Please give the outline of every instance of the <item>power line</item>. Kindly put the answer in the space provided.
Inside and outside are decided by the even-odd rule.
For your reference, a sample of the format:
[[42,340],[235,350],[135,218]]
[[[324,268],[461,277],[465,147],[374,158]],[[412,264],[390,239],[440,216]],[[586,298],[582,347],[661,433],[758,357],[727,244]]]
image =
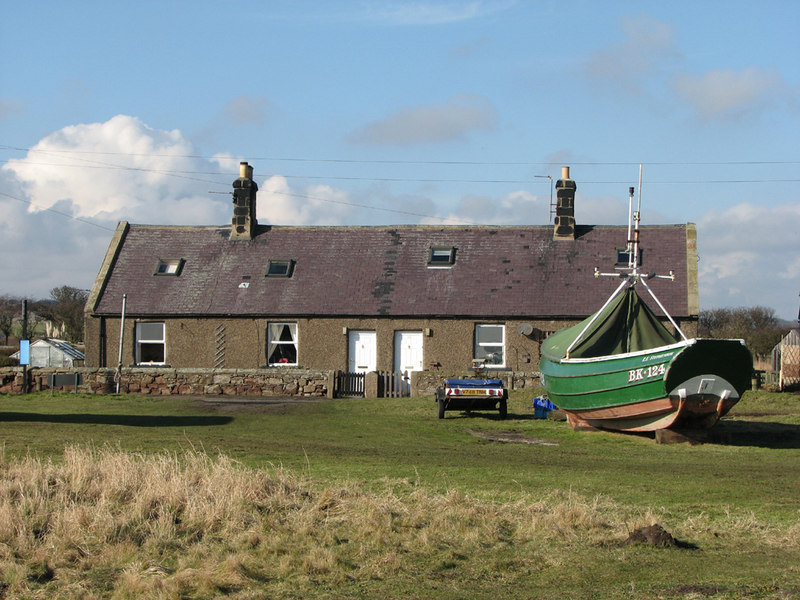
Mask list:
[[52,212],[52,213],[102,229],[113,232],[115,231],[115,229],[107,227],[80,217],[79,217],[51,208],[45,208],[37,206],[32,202],[0,191],[0,195],[29,205],[42,211]]
[[363,208],[424,218],[450,222],[463,225],[475,225],[474,221],[429,215],[396,209],[385,208],[324,198],[315,197],[307,195],[285,192],[271,192],[272,194],[284,196],[300,198],[350,206],[359,208]]
[[[545,182],[540,182],[535,179],[470,179],[448,178],[416,178],[316,175],[273,173],[286,179],[307,180],[361,181],[399,183],[453,183],[549,185]],[[188,176],[191,175],[220,176],[230,176],[230,172],[159,169],[118,165],[108,163],[90,164],[73,164],[33,162],[27,161],[26,165],[39,166],[49,166],[85,169],[109,169],[156,174],[217,185],[229,185],[229,183]],[[646,180],[646,185],[691,185],[714,184],[733,184],[798,183],[800,179],[783,178],[779,179],[730,179],[680,180]],[[605,185],[627,185],[631,180],[582,180],[580,184]],[[701,163],[690,163],[697,166]]]
[[[553,162],[499,161],[416,160],[357,159],[264,156],[248,157],[248,161],[300,162],[346,164],[445,165],[482,166],[550,166],[561,163]],[[650,161],[570,161],[570,165],[591,166],[636,166],[640,164],[652,166],[730,166],[753,165],[800,165],[800,161],[749,161]],[[166,158],[184,158],[222,161],[223,160],[237,161],[241,159],[232,157],[209,156],[198,154],[180,154],[140,153],[68,149],[54,150],[45,150],[0,144],[0,149],[29,152],[143,157]]]

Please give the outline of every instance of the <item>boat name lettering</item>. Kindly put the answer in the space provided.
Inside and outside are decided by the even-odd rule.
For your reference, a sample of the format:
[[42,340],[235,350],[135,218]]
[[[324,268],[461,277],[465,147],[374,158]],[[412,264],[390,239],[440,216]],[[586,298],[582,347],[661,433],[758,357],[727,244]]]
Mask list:
[[649,362],[655,360],[662,359],[671,356],[671,353],[662,353],[662,354],[643,357],[642,362]]
[[653,365],[647,368],[635,369],[629,371],[629,377],[628,382],[630,383],[647,379],[663,376],[665,372],[665,367],[662,363],[661,365]]

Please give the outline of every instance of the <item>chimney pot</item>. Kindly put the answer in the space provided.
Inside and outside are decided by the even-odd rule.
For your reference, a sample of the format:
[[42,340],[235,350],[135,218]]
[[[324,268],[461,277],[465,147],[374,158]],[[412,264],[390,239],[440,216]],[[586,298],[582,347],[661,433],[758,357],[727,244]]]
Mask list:
[[256,198],[258,187],[253,180],[253,169],[247,162],[241,161],[240,165],[239,178],[233,182],[233,202],[234,208],[232,222],[232,229],[229,240],[240,241],[252,240],[255,234],[257,224],[256,217]]
[[556,216],[554,226],[554,232],[553,236],[555,240],[575,240],[575,234],[574,199],[575,201],[576,186],[575,182],[569,177],[569,166],[562,166],[562,178],[557,181],[556,186]]

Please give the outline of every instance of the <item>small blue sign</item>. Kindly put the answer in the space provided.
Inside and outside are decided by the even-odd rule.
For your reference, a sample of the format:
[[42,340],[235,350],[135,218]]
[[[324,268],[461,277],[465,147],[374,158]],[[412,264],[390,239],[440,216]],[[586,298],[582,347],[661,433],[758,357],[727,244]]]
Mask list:
[[20,340],[19,363],[21,365],[30,365],[30,340]]

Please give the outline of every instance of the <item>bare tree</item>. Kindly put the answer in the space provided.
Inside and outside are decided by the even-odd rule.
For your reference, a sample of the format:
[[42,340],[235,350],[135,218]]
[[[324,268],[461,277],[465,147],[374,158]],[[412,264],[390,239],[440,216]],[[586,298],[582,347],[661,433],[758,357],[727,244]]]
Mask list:
[[17,314],[21,312],[21,299],[8,295],[2,295],[0,298],[0,332],[4,337],[4,343],[8,346],[8,339],[12,332],[13,321]]
[[41,303],[40,309],[42,317],[50,320],[56,325],[63,325],[68,341],[77,342],[82,341],[83,335],[83,323],[84,309],[88,296],[88,291],[68,286],[62,286],[51,289],[50,296],[52,301],[48,303]]
[[778,320],[773,309],[761,306],[753,307],[727,308],[714,309],[700,312],[698,324],[698,334],[705,337],[744,339],[753,354],[759,356],[766,356],[777,343],[785,332],[778,324]]

